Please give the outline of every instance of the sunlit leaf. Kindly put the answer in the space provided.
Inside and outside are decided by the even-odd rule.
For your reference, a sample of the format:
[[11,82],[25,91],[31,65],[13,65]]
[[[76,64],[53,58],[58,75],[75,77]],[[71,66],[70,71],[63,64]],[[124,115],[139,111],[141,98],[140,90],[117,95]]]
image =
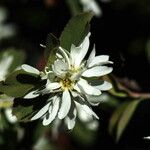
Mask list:
[[[13,109],[13,114],[17,117],[18,121],[23,122],[25,122],[32,121],[30,120],[33,115],[35,115],[35,113],[36,113],[45,105],[47,98],[47,96],[39,96],[39,97],[32,99],[30,99],[26,100],[28,99],[17,98],[14,100]],[[42,101],[41,102],[41,103],[38,102]]]
[[17,97],[21,97],[23,96],[36,86],[40,81],[40,77],[38,75],[29,73],[24,71],[25,70],[18,70],[16,71],[11,74],[6,78],[5,82],[0,82],[0,92],[7,94],[8,96]]
[[112,136],[113,135],[117,126],[119,120],[125,109],[128,105],[127,101],[126,103],[123,103],[120,107],[119,105],[118,109],[116,109],[111,118],[109,124],[109,132]]
[[137,107],[140,102],[140,100],[134,100],[131,102],[125,102],[120,106],[116,110],[113,114],[110,121],[109,126],[109,132],[110,134],[115,136],[117,142],[118,141],[119,141],[121,137],[124,132],[124,131],[129,123]]
[[130,120],[132,119],[130,118],[134,115],[133,114],[135,111],[140,101],[138,100],[136,101],[130,102],[126,107],[118,123],[117,127],[117,131],[116,140],[118,141],[121,137]]
[[92,20],[93,14],[90,12],[85,12],[87,13],[83,13],[76,16],[71,19],[64,29],[64,30],[61,35],[60,38],[60,43],[61,47],[62,47],[69,51],[72,44],[76,45],[74,46],[79,46],[80,44],[83,40],[89,31],[90,25],[90,23],[89,25],[91,18]]

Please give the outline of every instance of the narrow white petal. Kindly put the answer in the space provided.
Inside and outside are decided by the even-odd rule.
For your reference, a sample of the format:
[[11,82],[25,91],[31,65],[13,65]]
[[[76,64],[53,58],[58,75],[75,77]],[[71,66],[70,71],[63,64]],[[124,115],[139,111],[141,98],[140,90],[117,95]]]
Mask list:
[[73,111],[72,113],[71,111],[72,115],[68,115],[65,119],[65,123],[66,123],[69,130],[73,129],[75,125],[75,123],[77,112],[76,108],[74,108]]
[[101,55],[94,57],[91,62],[91,64],[90,62],[88,67],[91,67],[95,65],[100,65],[106,63],[104,62],[108,62],[109,58],[109,56],[107,55]]
[[45,126],[51,123],[55,118],[57,114],[59,107],[60,98],[57,97],[57,98],[53,100],[53,103],[52,108],[49,112],[49,115],[47,119],[46,116],[44,117],[43,122],[44,127]]
[[68,51],[66,51],[61,47],[59,47],[59,51],[65,59],[67,63],[68,67],[70,67],[70,63],[69,58],[67,52]]
[[79,49],[78,50],[78,54],[75,59],[75,66],[78,67],[79,67],[82,61],[87,53],[89,46],[89,40],[90,32],[85,38],[83,42],[79,47],[81,48]]
[[94,59],[96,54],[95,45],[94,46],[94,47],[92,51],[89,56],[88,60],[87,61],[87,66],[89,66],[89,65],[93,60]]
[[83,105],[83,109],[85,110],[87,114],[92,115],[97,119],[99,119],[99,118],[96,114],[89,106],[85,105]]
[[104,83],[100,85],[96,86],[95,87],[103,91],[106,91],[111,89],[112,88],[112,84],[106,81],[104,81]]
[[98,77],[111,73],[113,69],[111,68],[113,67],[101,66],[98,66],[94,67],[90,69],[88,69],[84,72],[83,72],[82,76],[87,77]]
[[76,84],[74,87],[75,90],[80,93],[82,92],[78,85]]
[[61,119],[65,118],[69,111],[71,106],[71,98],[70,94],[68,90],[66,90],[63,92],[62,99],[62,100],[58,115],[58,118]]
[[50,90],[54,90],[60,88],[60,83],[56,82],[51,83],[51,81],[50,83],[48,79],[46,86],[46,89],[52,91]]
[[87,81],[83,79],[80,79],[80,80],[77,84],[78,87],[87,94],[92,95],[100,95],[101,93],[101,91],[93,86],[89,85]]
[[81,48],[80,47],[76,47],[73,43],[71,46],[70,54],[71,60],[71,64],[74,65],[75,63],[75,61],[78,55]]
[[35,120],[40,118],[41,117],[48,111],[50,104],[49,102],[48,104],[47,104],[39,111],[38,112],[36,115],[31,118],[31,120]]
[[23,64],[21,67],[24,71],[35,74],[39,75],[40,74],[39,70],[33,67],[26,64]]
[[34,91],[32,91],[28,93],[28,94],[24,96],[24,99],[29,99],[38,97],[39,95],[37,92],[36,94],[37,90]]

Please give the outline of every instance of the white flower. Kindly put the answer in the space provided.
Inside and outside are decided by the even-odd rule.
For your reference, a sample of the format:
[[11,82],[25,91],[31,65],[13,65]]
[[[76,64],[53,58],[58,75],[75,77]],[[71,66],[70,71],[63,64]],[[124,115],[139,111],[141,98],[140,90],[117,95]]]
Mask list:
[[80,2],[83,6],[83,10],[86,11],[94,11],[92,12],[96,15],[94,16],[100,17],[102,15],[102,11],[100,7],[96,1],[94,0],[80,0]]
[[[46,104],[36,115],[31,118],[31,120],[35,120],[43,117],[43,125],[47,125],[51,123],[56,118],[60,119],[64,119],[64,121],[67,125],[69,130],[74,127],[77,114],[78,107],[83,110],[92,118],[99,118],[91,109],[90,105],[98,105],[100,101],[99,96],[101,95],[101,91],[105,91],[111,89],[112,85],[106,81],[99,80],[99,77],[103,76],[112,72],[112,67],[103,66],[106,64],[113,64],[109,60],[109,56],[105,55],[95,56],[96,52],[94,47],[88,59],[84,60],[89,48],[89,39],[90,33],[85,38],[82,44],[78,47],[72,45],[71,48],[70,53],[61,47],[60,46],[57,55],[56,53],[57,58],[54,63],[51,67],[52,69],[48,71],[49,68],[46,68],[44,75],[42,78],[47,80],[47,82],[44,90],[40,90],[32,91],[23,98],[32,98],[37,96],[41,94],[51,94]],[[27,65],[23,65],[22,68],[26,71],[37,74],[41,74],[38,70],[32,67]]]

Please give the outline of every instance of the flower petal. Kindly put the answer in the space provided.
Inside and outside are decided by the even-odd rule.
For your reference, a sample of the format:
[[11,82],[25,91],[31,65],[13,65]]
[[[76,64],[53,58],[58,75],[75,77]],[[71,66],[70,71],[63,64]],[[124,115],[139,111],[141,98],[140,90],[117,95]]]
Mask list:
[[77,111],[74,104],[73,105],[67,117],[65,118],[65,122],[69,130],[73,129],[75,125],[76,115],[77,117]]
[[88,60],[87,61],[87,66],[89,66],[89,65],[95,57],[96,53],[95,46],[94,44],[94,47],[92,51],[89,56]]
[[88,67],[91,67],[95,65],[105,64],[107,61],[108,63],[109,57],[108,55],[101,55],[94,57],[92,61],[91,60],[91,64],[90,62]]
[[53,100],[52,107],[52,108],[48,115],[48,118],[45,117],[47,116],[44,117],[43,122],[44,127],[45,126],[51,123],[55,118],[57,114],[59,107],[60,98],[58,96],[57,98]]
[[90,69],[88,69],[84,72],[83,72],[82,76],[87,77],[98,77],[111,73],[113,69],[111,68],[113,67],[101,66],[98,66],[94,67]]
[[47,81],[46,88],[48,91],[54,90],[60,88],[60,83],[56,82],[51,83],[48,79]]
[[22,98],[26,99],[30,99],[38,97],[40,94],[36,92],[38,91],[36,90],[34,91],[32,91],[27,94]]
[[69,111],[71,106],[71,98],[70,94],[68,90],[66,90],[63,92],[62,99],[60,109],[58,113],[58,118],[61,119],[65,118]]
[[89,95],[86,95],[88,101],[91,105],[96,106],[101,102],[101,95],[99,96],[95,96],[91,95],[93,96]]
[[49,102],[48,104],[47,104],[39,111],[38,112],[36,115],[31,118],[31,120],[35,120],[40,118],[41,117],[48,111],[50,104]]
[[88,34],[85,38],[84,40],[79,47],[72,47],[71,52],[71,58],[74,58],[74,62],[75,61],[73,65],[76,67],[79,67],[82,61],[87,53],[89,46],[89,39],[90,33],[88,33]]
[[79,109],[85,111],[87,115],[90,115],[85,117],[89,117],[87,118],[91,119],[91,116],[93,116],[97,119],[99,119],[99,117],[94,113],[96,112],[92,112],[94,111],[87,105],[82,103],[75,102],[77,109]]
[[103,91],[106,91],[111,89],[112,88],[112,84],[106,81],[104,81],[103,84],[95,86],[97,88]]
[[59,51],[62,55],[62,56],[66,61],[68,66],[70,67],[70,63],[68,55],[69,55],[68,51],[59,46]]
[[39,70],[33,67],[26,64],[23,64],[21,67],[24,71],[35,74],[39,75],[40,74]]
[[89,85],[87,81],[83,79],[80,79],[80,80],[77,84],[78,87],[87,94],[92,95],[100,95],[101,93],[101,91],[93,86]]

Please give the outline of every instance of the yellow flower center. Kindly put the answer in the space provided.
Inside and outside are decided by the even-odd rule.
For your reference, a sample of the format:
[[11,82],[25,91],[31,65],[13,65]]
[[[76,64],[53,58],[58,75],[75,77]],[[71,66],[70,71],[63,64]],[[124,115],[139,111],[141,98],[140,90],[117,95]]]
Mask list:
[[73,89],[74,84],[73,80],[72,82],[69,78],[65,78],[60,81],[60,82],[62,90],[64,90],[69,89],[69,90]]

